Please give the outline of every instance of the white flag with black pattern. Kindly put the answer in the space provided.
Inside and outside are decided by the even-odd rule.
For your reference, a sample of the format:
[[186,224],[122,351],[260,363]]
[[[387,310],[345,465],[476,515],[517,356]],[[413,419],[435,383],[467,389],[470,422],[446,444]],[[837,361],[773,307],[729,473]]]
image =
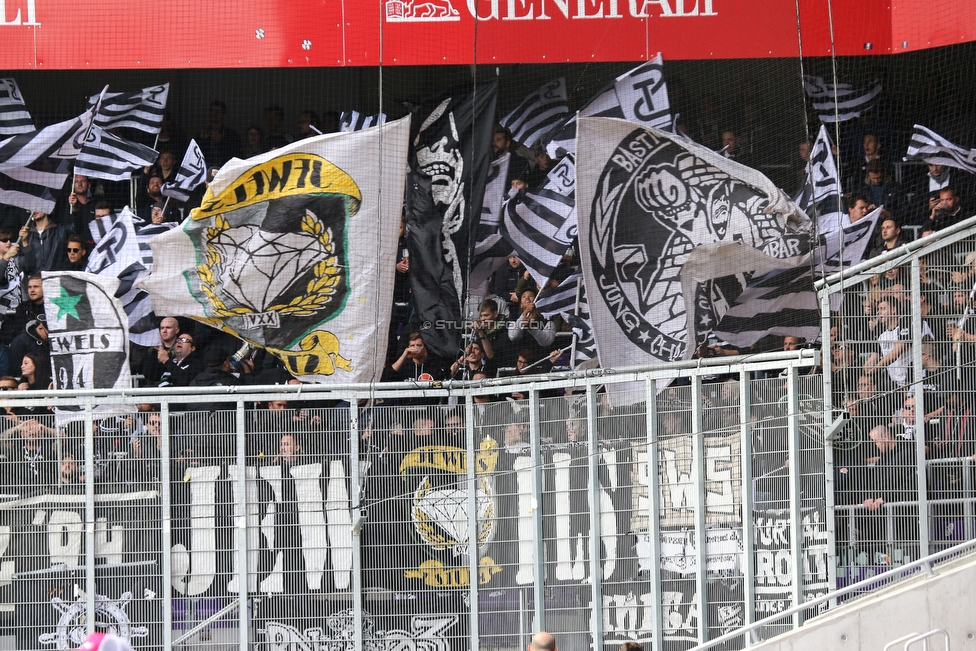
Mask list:
[[[782,269],[796,269],[809,264],[809,219],[766,176],[674,134],[620,120],[589,118],[580,120],[577,192],[580,255],[600,362],[605,367],[687,360],[712,331],[720,327],[729,305],[744,291],[749,278]],[[615,399],[627,403],[622,393]]]
[[531,147],[563,120],[564,116],[569,115],[565,78],[561,77],[544,85],[525,98],[518,107],[501,119],[500,124],[511,131],[513,139],[525,146]]
[[134,263],[140,262],[142,257],[133,222],[134,216],[126,206],[121,211],[98,218],[90,222],[89,227],[94,243],[86,268],[86,272],[119,278],[124,270]]
[[207,173],[206,162],[200,149],[195,140],[191,140],[188,147],[174,181],[164,183],[161,189],[162,194],[182,202],[186,202],[194,190],[205,182]]
[[865,88],[856,87],[850,83],[842,82],[833,83],[825,81],[823,77],[804,76],[804,89],[821,121],[825,123],[843,122],[860,116],[862,112],[871,108],[882,90],[881,84],[875,81]]
[[0,136],[16,135],[35,131],[32,119],[26,108],[25,102],[15,79],[11,78],[0,79]]
[[129,180],[133,172],[153,164],[158,156],[158,152],[150,147],[115,136],[99,127],[95,126],[91,130],[87,139],[75,163],[75,173],[106,180],[119,181]]
[[517,255],[539,286],[544,286],[575,238],[577,229],[575,202],[575,166],[571,156],[566,156],[550,171],[547,181],[542,188],[522,190],[508,201],[505,207],[499,232],[515,250]]
[[92,124],[98,106],[91,108],[78,117],[37,130],[12,136],[0,142],[0,172],[14,168],[27,167],[45,159],[73,160],[79,155]]
[[939,165],[960,169],[970,173],[976,173],[976,149],[966,149],[952,143],[933,131],[921,125],[915,124],[911,140],[904,161],[911,161],[920,160],[930,164]]
[[[118,279],[79,272],[43,272],[44,305],[49,335],[54,386],[56,390],[125,389],[132,388],[128,360],[129,346],[127,334],[128,318],[120,302],[114,295],[118,286]],[[80,407],[60,407],[56,418],[59,425],[82,417],[85,411]],[[109,405],[99,405],[93,409],[98,413],[128,411],[132,408]]]
[[551,157],[556,158],[576,151],[577,117],[603,117],[625,119],[638,124],[669,131],[672,127],[669,99],[663,73],[663,57],[659,52],[654,58],[619,76],[584,106],[577,115],[573,115],[552,130],[546,146],[547,151]]
[[[54,211],[58,194],[65,184],[69,174],[69,163],[65,161],[49,161],[37,161],[30,166],[10,169],[0,172],[0,204],[4,204],[19,207],[29,211],[50,214]],[[57,171],[47,171],[52,165],[56,167]]]
[[[95,121],[96,125],[105,129],[120,127],[128,127],[154,135],[159,133],[168,98],[169,82],[132,92],[105,93],[101,106]],[[89,100],[89,105],[93,107],[98,96],[92,96]]]
[[582,273],[574,273],[554,288],[547,288],[540,291],[535,300],[535,306],[547,320],[557,315],[573,313],[578,302],[579,282],[582,277]]

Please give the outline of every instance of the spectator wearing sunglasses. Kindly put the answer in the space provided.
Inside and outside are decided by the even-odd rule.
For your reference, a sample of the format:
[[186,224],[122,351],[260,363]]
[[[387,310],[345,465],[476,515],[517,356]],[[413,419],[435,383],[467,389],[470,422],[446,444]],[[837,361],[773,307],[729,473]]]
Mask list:
[[[193,379],[205,370],[206,366],[198,353],[193,336],[189,334],[180,334],[177,338],[172,353],[164,349],[160,349],[159,355],[165,370],[159,382],[159,387],[182,387],[189,386]],[[165,356],[166,360],[161,359]]]
[[88,253],[86,245],[82,236],[75,234],[71,234],[68,238],[66,245],[66,262],[63,270],[68,271],[85,271],[88,259]]

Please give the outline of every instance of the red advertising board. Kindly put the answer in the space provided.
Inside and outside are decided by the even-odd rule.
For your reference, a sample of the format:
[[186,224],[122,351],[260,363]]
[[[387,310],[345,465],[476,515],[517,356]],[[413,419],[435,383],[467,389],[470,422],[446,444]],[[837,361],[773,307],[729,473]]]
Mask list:
[[[66,0],[0,0],[0,69],[118,69],[264,67],[304,67],[625,61],[642,61],[662,51],[665,60],[791,57],[799,55],[822,56],[832,53],[830,17],[825,0],[800,0],[799,5],[785,0],[384,0],[380,3],[357,0],[218,0],[208,3],[174,0],[163,5],[145,0],[95,0],[82,6]],[[886,54],[961,42],[976,39],[976,2],[904,0],[894,5],[885,0],[833,0],[832,6],[834,52],[841,55]]]

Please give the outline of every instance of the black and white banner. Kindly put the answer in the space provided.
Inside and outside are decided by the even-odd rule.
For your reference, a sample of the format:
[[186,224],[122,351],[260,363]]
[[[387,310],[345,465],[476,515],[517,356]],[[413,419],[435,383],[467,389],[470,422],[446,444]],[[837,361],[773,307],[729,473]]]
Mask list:
[[566,156],[551,170],[543,187],[538,189],[521,190],[509,200],[504,209],[499,232],[514,249],[522,263],[530,273],[539,286],[544,286],[575,238],[577,230],[575,195],[575,167],[572,156]]
[[133,221],[134,217],[127,206],[120,211],[93,220],[88,224],[92,239],[95,245],[89,256],[86,271],[108,277],[118,278],[124,270],[134,263],[141,261],[142,256]]
[[544,85],[525,98],[518,107],[501,119],[500,124],[511,131],[513,140],[531,148],[569,113],[567,101],[566,82],[563,76]]
[[845,82],[832,83],[825,81],[822,77],[804,76],[804,89],[807,96],[812,100],[813,106],[822,122],[827,123],[843,122],[860,116],[862,112],[872,108],[883,87],[876,81],[866,88],[860,88]]
[[94,106],[79,117],[49,126],[39,130],[15,135],[0,142],[0,170],[5,172],[10,169],[30,166],[45,159],[73,160],[79,155],[92,124],[95,114]]
[[[664,130],[670,129],[672,125],[670,107],[664,75],[662,55],[658,53],[654,58],[623,74],[591,100],[579,112],[577,117],[608,117],[624,119],[642,125]],[[561,125],[555,127],[548,138],[547,151],[551,157],[556,158],[576,151],[577,115],[573,115]]]
[[162,194],[182,202],[186,202],[192,192],[206,181],[207,175],[207,166],[203,154],[195,140],[191,139],[174,181],[164,183],[161,189]]
[[970,173],[976,173],[976,149],[966,149],[952,143],[924,126],[915,124],[911,140],[904,160],[908,161],[921,160],[930,164],[940,165],[964,170]]
[[[159,133],[168,98],[169,83],[145,88],[138,91],[105,93],[95,121],[96,125],[105,129],[128,127],[154,135]],[[92,96],[89,100],[89,105],[94,106],[98,96]]]
[[33,132],[35,128],[31,117],[26,108],[24,98],[14,78],[2,78],[0,82],[0,136],[5,136]]
[[625,121],[602,118],[580,119],[577,177],[581,260],[601,365],[609,367],[686,359],[719,324],[731,302],[745,289],[749,274],[758,275],[782,269],[796,268],[807,263],[808,219],[773,183],[760,173],[680,137]]
[[[58,194],[65,184],[69,174],[69,161],[49,160],[36,162],[26,167],[8,169],[0,173],[0,203],[23,208],[29,211],[50,214],[54,211]],[[46,171],[53,166],[57,171]]]
[[106,180],[119,181],[129,180],[133,172],[153,164],[158,156],[158,152],[150,147],[114,136],[96,125],[91,131],[75,163],[75,173]]
[[[110,628],[137,649],[162,648],[161,630],[163,593],[159,571],[159,499],[156,491],[99,492],[94,495],[94,520],[89,526],[94,530],[95,586],[86,584],[86,510],[83,484],[62,484],[36,496],[0,499],[0,566],[0,612],[13,614],[3,633],[16,636],[18,649],[77,649],[86,636],[87,590],[95,592],[95,614],[99,627]],[[79,468],[82,464],[80,446],[70,439],[63,442],[63,456],[71,456]]]
[[580,283],[582,276],[579,272],[567,278],[554,288],[547,288],[541,291],[536,297],[535,306],[545,318],[550,319],[559,314],[573,313],[578,303]]
[[[43,281],[45,310],[50,338],[52,371],[56,390],[106,388],[129,389],[131,385],[128,357],[128,319],[122,305],[114,296],[118,286],[118,279],[82,272],[45,272]],[[95,411],[110,411],[97,406]]]

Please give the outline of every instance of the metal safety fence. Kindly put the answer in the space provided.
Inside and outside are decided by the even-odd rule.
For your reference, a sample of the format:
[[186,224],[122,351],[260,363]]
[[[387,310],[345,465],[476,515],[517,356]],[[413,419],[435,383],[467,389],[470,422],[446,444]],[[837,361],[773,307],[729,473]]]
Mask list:
[[825,592],[832,581],[825,508],[821,376],[808,373],[819,360],[812,351],[758,355],[745,365],[711,360],[640,371],[418,387],[238,387],[235,394],[215,386],[184,396],[173,390],[4,394],[3,481],[0,501],[0,649],[75,649],[90,630],[114,630],[138,648],[387,649],[524,648],[532,630],[553,630],[562,649],[613,648],[631,639],[663,649],[687,648]]
[[839,586],[851,584],[974,537],[973,460],[976,456],[976,321],[972,317],[976,288],[976,219],[969,219],[934,234],[900,246],[823,283],[820,290],[823,319],[824,395],[834,427],[828,427],[827,475],[830,520],[836,524],[837,573]]

